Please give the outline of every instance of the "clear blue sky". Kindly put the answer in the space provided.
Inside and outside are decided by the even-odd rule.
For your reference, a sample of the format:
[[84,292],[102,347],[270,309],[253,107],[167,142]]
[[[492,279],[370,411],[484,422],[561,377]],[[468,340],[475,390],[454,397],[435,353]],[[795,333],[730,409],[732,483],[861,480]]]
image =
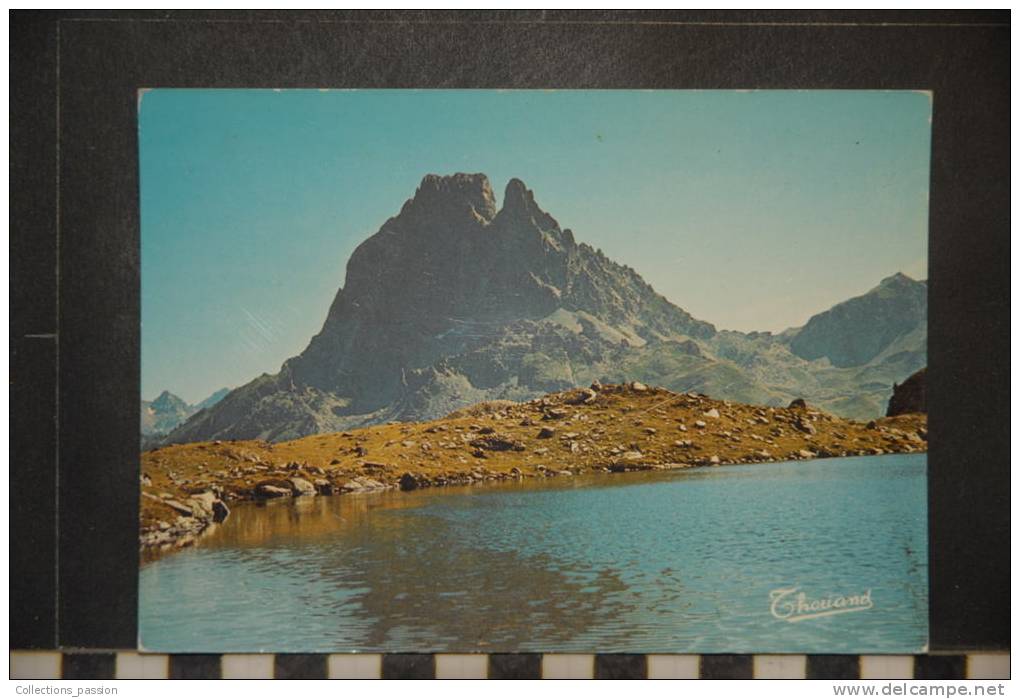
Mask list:
[[354,247],[398,211],[426,173],[485,172],[499,198],[509,177],[520,177],[534,191],[539,204],[583,240],[640,272],[660,293],[698,317],[726,329],[778,331],[804,322],[810,315],[867,290],[895,271],[926,278],[931,101],[919,92],[793,91],[347,91],[161,90],[147,91],[139,102],[142,240],[142,396],[150,399],[165,387],[192,403],[222,386],[237,386],[264,372],[277,372],[283,360],[300,352],[320,328]]

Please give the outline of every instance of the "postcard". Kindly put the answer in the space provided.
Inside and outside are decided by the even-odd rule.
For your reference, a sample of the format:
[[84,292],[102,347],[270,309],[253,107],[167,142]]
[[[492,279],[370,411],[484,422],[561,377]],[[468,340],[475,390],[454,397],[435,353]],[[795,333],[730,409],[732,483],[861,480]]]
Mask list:
[[150,89],[139,92],[142,322],[139,647],[160,652],[356,652],[917,653],[928,641],[927,425],[926,418],[928,206],[932,94],[918,91],[315,90]]

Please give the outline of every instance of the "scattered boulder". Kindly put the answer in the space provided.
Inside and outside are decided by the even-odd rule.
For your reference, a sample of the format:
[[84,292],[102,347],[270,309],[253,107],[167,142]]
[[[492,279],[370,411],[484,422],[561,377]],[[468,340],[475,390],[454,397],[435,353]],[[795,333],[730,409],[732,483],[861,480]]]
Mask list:
[[192,496],[186,503],[192,510],[192,516],[201,519],[213,519],[213,515],[214,511],[213,506],[218,499],[214,493],[210,492],[204,492]]
[[703,413],[704,416],[713,419],[719,419],[720,415],[719,411],[715,408],[713,408]]
[[292,492],[289,488],[285,488],[267,483],[263,483],[256,486],[255,495],[262,498],[274,498],[291,496]]
[[566,404],[574,405],[591,404],[597,399],[597,395],[596,391],[590,388],[582,388],[566,399]]
[[192,508],[176,500],[170,499],[164,501],[164,504],[186,517],[192,517],[193,513]]
[[644,384],[640,382],[634,380],[630,385],[631,390],[638,392],[644,392],[648,390],[648,387]]
[[796,398],[788,404],[788,409],[806,409],[807,407],[806,401],[802,398]]
[[386,488],[386,485],[372,478],[362,476],[353,478],[344,483],[340,488],[341,492],[357,492],[377,490]]
[[525,445],[520,441],[506,435],[494,434],[475,438],[469,442],[470,446],[474,447],[481,450],[494,451],[525,451]]
[[310,481],[297,477],[293,477],[287,480],[292,492],[295,497],[302,496],[314,496],[316,493],[316,488]]
[[399,484],[400,490],[405,491],[416,490],[419,486],[418,480],[413,474],[406,472],[400,477]]
[[224,521],[229,516],[230,510],[224,501],[218,498],[213,503],[213,521],[218,523]]
[[546,439],[554,437],[556,433],[555,429],[547,427],[542,427],[537,436],[540,439]]
[[793,427],[806,434],[816,434],[817,430],[810,420],[804,419],[803,415],[798,417],[793,423]]

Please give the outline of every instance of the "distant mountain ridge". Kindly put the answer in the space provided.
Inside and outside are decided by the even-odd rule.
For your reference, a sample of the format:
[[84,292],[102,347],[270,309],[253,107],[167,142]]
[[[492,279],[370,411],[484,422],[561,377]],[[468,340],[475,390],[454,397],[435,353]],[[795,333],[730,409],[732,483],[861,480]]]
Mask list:
[[860,366],[871,361],[898,339],[909,333],[927,320],[927,288],[924,282],[917,282],[900,272],[881,281],[879,285],[863,295],[848,300],[812,317],[804,327],[791,339],[790,348],[799,357],[809,360],[825,357],[836,367]]
[[189,405],[182,399],[169,391],[165,390],[153,401],[141,400],[140,429],[142,436],[166,435],[189,417],[203,409],[212,407],[230,392],[230,388],[222,388],[215,392],[205,399],[194,405]]
[[[534,195],[518,178],[509,182],[499,209],[485,174],[460,174],[449,176],[428,175],[399,212],[356,249],[347,264],[345,285],[338,290],[322,327],[301,354],[286,361],[278,374],[260,376],[175,428],[166,441],[185,442],[219,438],[280,440],[386,421],[433,419],[475,402],[497,399],[523,400],[597,380],[616,383],[635,379],[677,390],[698,390],[718,398],[777,405],[799,396],[847,417],[881,415],[893,384],[926,364],[926,285],[899,274],[872,290],[811,318],[804,327],[781,334],[721,332],[658,294],[638,273],[576,239],[536,203]],[[869,326],[868,314],[884,319]]]

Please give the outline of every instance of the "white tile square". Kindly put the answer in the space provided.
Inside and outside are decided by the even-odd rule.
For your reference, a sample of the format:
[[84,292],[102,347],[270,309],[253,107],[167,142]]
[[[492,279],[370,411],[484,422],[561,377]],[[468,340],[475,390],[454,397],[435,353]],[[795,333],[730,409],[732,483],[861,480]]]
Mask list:
[[913,656],[877,656],[861,655],[860,660],[860,678],[871,680],[894,679],[913,679],[914,663]]
[[10,679],[61,679],[62,655],[56,652],[17,651],[11,651],[10,656]]
[[381,673],[382,657],[378,654],[333,654],[328,657],[328,678],[333,679],[380,679]]
[[588,654],[545,654],[542,659],[542,679],[592,679],[594,675],[594,655]]
[[969,655],[967,659],[967,679],[1010,679],[1010,656],[1007,652],[997,654],[977,654]]
[[683,654],[681,655],[647,655],[647,673],[648,679],[699,679],[699,655]]
[[221,658],[221,675],[223,679],[274,679],[274,654],[223,654]]
[[806,655],[755,655],[753,659],[753,679],[804,679],[806,675]]
[[487,679],[488,673],[488,656],[484,654],[437,654],[435,658],[436,666],[436,679]]
[[169,657],[164,654],[148,654],[132,652],[120,652],[116,654],[115,675],[116,679],[167,679],[169,670]]

